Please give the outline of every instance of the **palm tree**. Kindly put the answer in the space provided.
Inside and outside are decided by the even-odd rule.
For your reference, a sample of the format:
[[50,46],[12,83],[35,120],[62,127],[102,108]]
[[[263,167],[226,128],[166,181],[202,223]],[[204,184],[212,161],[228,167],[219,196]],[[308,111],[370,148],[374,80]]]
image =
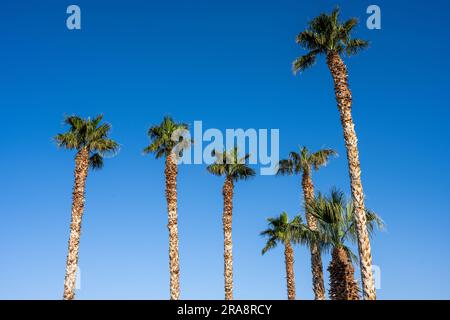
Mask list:
[[77,151],[75,159],[75,169],[74,173],[75,179],[72,197],[72,206],[70,232],[68,247],[68,253],[66,263],[66,269],[63,299],[72,301],[75,297],[76,281],[76,274],[78,266],[78,258],[82,219],[84,210],[85,196],[85,186],[89,168],[94,169],[101,169],[104,163],[103,159],[105,155],[117,153],[119,145],[115,142],[107,137],[111,129],[111,125],[106,123],[100,124],[103,117],[104,116],[100,115],[93,119],[84,119],[77,116],[69,116],[65,118],[64,123],[70,127],[67,132],[56,135],[55,141],[58,146],[67,149]]
[[[357,236],[357,225],[355,208],[352,201],[347,202],[344,194],[340,191],[333,189],[329,197],[322,196],[321,194],[314,200],[308,203],[308,209],[311,214],[315,216],[318,222],[318,227],[317,231],[321,240],[320,247],[323,249],[332,247],[332,259],[328,268],[330,276],[330,286],[329,295],[332,300],[359,300],[359,290],[358,285],[354,278],[354,269],[352,261],[357,259],[346,244],[349,241],[356,242]],[[365,212],[368,232],[372,235],[375,225],[382,229],[383,224],[380,218],[370,210],[366,209]]]
[[238,149],[234,148],[226,152],[213,151],[216,158],[215,163],[208,166],[207,169],[211,174],[219,176],[225,176],[225,181],[223,187],[223,196],[224,204],[222,222],[223,220],[224,242],[224,265],[225,299],[228,300],[233,300],[233,269],[232,246],[232,223],[233,203],[234,183],[240,180],[245,180],[251,177],[255,176],[255,171],[246,164],[246,160],[251,156],[247,153],[243,158],[239,158]]
[[[291,152],[288,159],[282,160],[280,161],[277,174],[284,175],[291,175],[302,174],[302,186],[304,198],[304,204],[308,203],[314,199],[314,186],[312,180],[312,168],[316,171],[322,166],[327,164],[329,157],[337,154],[333,149],[325,149],[312,153],[305,147],[302,147],[299,152]],[[316,244],[312,243],[310,247],[311,257],[311,264],[314,295],[316,300],[325,300],[325,294],[321,253]],[[312,230],[317,230],[317,223],[315,218],[306,209],[305,213],[308,227]]]
[[307,228],[303,225],[301,217],[299,215],[295,217],[290,221],[286,212],[282,212],[279,217],[267,219],[269,228],[261,232],[262,236],[268,238],[265,246],[262,250],[263,255],[268,251],[276,247],[278,243],[284,244],[285,250],[286,277],[287,283],[287,292],[289,300],[295,300],[295,286],[294,263],[294,254],[292,244],[298,242],[299,239],[303,239],[302,235]]
[[337,8],[330,14],[323,13],[309,22],[308,28],[297,36],[296,42],[309,52],[293,61],[293,73],[302,72],[315,64],[318,55],[322,54],[326,55],[326,61],[334,82],[335,95],[343,129],[348,161],[352,196],[355,206],[355,211],[357,223],[358,243],[364,298],[370,300],[376,300],[376,294],[373,280],[371,251],[369,237],[366,228],[366,221],[363,189],[361,179],[361,170],[358,152],[357,139],[351,112],[352,98],[348,83],[348,73],[341,56],[345,53],[350,56],[357,53],[368,46],[368,41],[351,37],[351,32],[358,23],[357,19],[352,18],[344,22],[339,21],[339,9]]
[[165,188],[168,213],[169,245],[170,292],[170,300],[178,300],[180,295],[179,273],[180,273],[179,261],[178,230],[177,193],[178,158],[189,145],[193,141],[183,138],[181,132],[188,129],[188,125],[183,123],[177,123],[170,117],[166,116],[163,120],[160,125],[151,127],[148,131],[148,135],[151,141],[150,145],[144,149],[144,154],[154,153],[157,159],[165,156]]

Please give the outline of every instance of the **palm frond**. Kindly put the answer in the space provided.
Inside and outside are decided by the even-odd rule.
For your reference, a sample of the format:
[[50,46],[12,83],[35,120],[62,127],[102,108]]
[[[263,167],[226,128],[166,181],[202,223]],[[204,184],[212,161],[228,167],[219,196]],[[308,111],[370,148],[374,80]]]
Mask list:
[[335,150],[331,149],[323,149],[311,154],[310,158],[310,162],[312,166],[313,166],[315,170],[318,170],[320,166],[325,166],[331,156],[337,156],[337,152]]
[[266,243],[266,244],[262,250],[262,255],[263,255],[269,251],[277,246],[277,242],[275,237],[271,237]]
[[346,52],[348,56],[353,55],[354,55],[367,48],[368,48],[370,42],[362,39],[351,39],[347,42],[349,43],[346,46]]
[[289,159],[283,159],[285,160],[280,160],[276,171],[278,176],[279,175],[292,175],[294,172],[294,167],[293,162]]
[[208,166],[207,167],[207,171],[212,174],[217,176],[221,176],[226,174],[226,168],[224,164],[220,164],[214,163],[216,164],[212,164]]
[[300,72],[303,72],[314,65],[316,61],[316,57],[317,53],[316,51],[312,51],[298,58],[293,62],[292,67],[293,73],[296,74]]
[[322,45],[323,45],[322,40],[317,33],[315,33],[311,30],[305,30],[298,35],[296,39],[296,43],[303,47],[303,48],[311,51],[319,49]]
[[207,171],[214,175],[222,176],[223,175],[231,178],[235,181],[242,180],[246,180],[256,175],[256,172],[246,163],[250,156],[249,154],[245,154],[243,157],[239,158],[239,153],[237,148],[233,148],[228,151],[224,151],[214,150],[213,153],[216,159],[214,164],[212,164],[207,167]]
[[103,168],[104,164],[104,161],[102,156],[98,153],[94,153],[89,159],[89,165],[92,169],[97,170]]
[[188,125],[184,123],[177,123],[170,116],[165,116],[160,124],[149,128],[147,133],[150,140],[150,144],[144,148],[144,154],[154,153],[156,158],[160,158],[168,155],[174,152],[178,155],[181,155],[183,151],[188,149],[193,142],[192,139],[184,137],[181,133],[185,130],[188,130]]
[[76,134],[70,131],[63,134],[59,134],[55,136],[54,140],[58,147],[63,148],[70,149],[68,150],[78,149],[80,146],[79,141],[77,138]]
[[86,121],[87,120],[85,120],[78,116],[72,115],[73,116],[69,116],[65,117],[64,122],[65,124],[70,126],[70,130],[74,131],[79,130],[80,130]]

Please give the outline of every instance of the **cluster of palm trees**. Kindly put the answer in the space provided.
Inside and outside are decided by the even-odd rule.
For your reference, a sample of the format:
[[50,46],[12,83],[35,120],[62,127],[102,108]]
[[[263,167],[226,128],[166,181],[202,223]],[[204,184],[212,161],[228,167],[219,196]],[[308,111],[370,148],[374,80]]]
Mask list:
[[[288,159],[280,161],[278,171],[280,175],[302,174],[302,183],[307,224],[298,216],[290,220],[285,212],[276,218],[269,219],[269,228],[261,234],[268,237],[263,253],[272,248],[280,241],[285,247],[288,299],[295,299],[294,261],[292,244],[300,243],[308,245],[311,253],[311,261],[315,299],[322,300],[325,296],[321,253],[327,250],[332,250],[332,260],[328,269],[330,273],[330,299],[359,299],[359,289],[355,281],[352,261],[355,257],[347,245],[349,240],[357,241],[364,299],[376,299],[372,271],[372,262],[369,235],[375,223],[381,225],[381,221],[376,215],[365,208],[356,135],[351,114],[352,99],[348,84],[348,74],[342,58],[343,54],[354,54],[368,45],[367,41],[351,38],[351,32],[357,24],[356,18],[343,22],[339,21],[339,10],[335,9],[329,14],[323,13],[310,22],[308,28],[297,36],[297,43],[309,52],[293,62],[294,73],[301,72],[314,64],[318,55],[324,54],[334,82],[335,95],[343,129],[349,167],[352,200],[347,202],[342,192],[333,190],[330,196],[315,195],[311,172],[326,164],[329,158],[337,153],[330,149],[311,153],[304,147],[298,152],[291,152]],[[102,116],[84,119],[77,116],[65,117],[65,122],[69,127],[68,131],[54,137],[58,146],[76,151],[71,224],[64,287],[64,300],[74,300],[80,236],[85,197],[85,185],[89,170],[102,168],[105,155],[116,154],[119,145],[108,137],[112,126],[102,122]],[[193,142],[182,138],[178,142],[171,139],[175,131],[188,128],[187,124],[175,122],[171,117],[165,117],[161,123],[148,129],[150,144],[144,149],[144,153],[153,153],[157,158],[165,158],[165,187],[168,216],[169,242],[170,298],[175,301],[180,298],[178,237],[177,181],[179,155]],[[232,220],[234,183],[255,176],[255,171],[247,165],[248,154],[240,158],[237,148],[229,150],[214,150],[216,161],[206,168],[211,174],[224,177],[223,194],[224,267],[225,299],[233,299]]]
[[[355,208],[352,201],[347,201],[343,192],[333,188],[329,196],[319,195],[305,204],[308,220],[314,220],[312,228],[310,223],[304,224],[299,214],[290,221],[287,213],[283,212],[277,217],[267,219],[269,227],[260,234],[268,239],[262,251],[262,255],[280,243],[285,246],[285,258],[288,300],[295,300],[294,256],[292,247],[294,243],[308,246],[311,251],[311,262],[313,277],[313,287],[316,300],[325,300],[321,252],[331,251],[331,259],[328,269],[330,275],[329,288],[329,296],[331,300],[360,300],[360,290],[354,276],[354,268],[352,262],[358,259],[347,244],[357,241],[357,228],[355,212]],[[375,226],[382,229],[383,223],[380,217],[370,210],[366,209],[367,226],[369,234],[373,233]]]

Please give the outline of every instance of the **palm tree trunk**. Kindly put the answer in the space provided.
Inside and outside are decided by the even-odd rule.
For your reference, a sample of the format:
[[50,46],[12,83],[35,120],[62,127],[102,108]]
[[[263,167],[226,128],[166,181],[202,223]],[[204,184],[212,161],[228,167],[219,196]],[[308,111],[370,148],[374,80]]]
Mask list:
[[285,241],[285,258],[286,274],[287,286],[288,300],[295,300],[296,291],[295,286],[294,264],[294,255],[292,247],[290,241]]
[[[311,257],[311,265],[313,280],[313,287],[315,298],[315,300],[325,300],[325,294],[323,273],[322,260],[321,253],[317,245],[313,243],[310,247]],[[302,184],[304,199],[305,204],[309,203],[314,200],[314,186],[311,177],[311,173],[305,170],[302,176]],[[312,215],[308,212],[307,205],[306,208],[306,218],[308,227],[312,230],[317,230],[317,219]]]
[[83,147],[78,153],[75,159],[74,183],[72,203],[72,209],[69,241],[68,246],[68,253],[66,263],[66,270],[64,286],[64,291],[63,300],[73,300],[75,297],[76,279],[78,264],[78,257],[80,237],[85,198],[85,188],[89,165],[89,153],[87,149]]
[[225,291],[225,300],[233,300],[233,267],[232,244],[232,220],[233,202],[233,198],[234,186],[232,178],[226,176],[226,179],[223,188],[224,205],[223,216],[224,246],[224,269]]
[[334,89],[343,129],[348,161],[352,196],[355,207],[356,224],[357,228],[358,244],[364,300],[376,300],[376,293],[373,279],[371,250],[369,238],[366,225],[366,219],[363,189],[361,179],[361,173],[356,134],[351,114],[352,98],[348,83],[348,76],[346,67],[338,53],[331,53],[327,55],[327,63],[334,81]]
[[170,300],[178,300],[180,295],[179,273],[180,273],[179,261],[178,230],[177,198],[177,174],[178,170],[176,157],[174,153],[172,153],[166,157],[165,169],[166,189],[166,196],[168,212],[169,245],[169,257],[170,279]]
[[330,289],[329,293],[332,300],[359,300],[359,291],[358,286],[354,278],[354,269],[346,251],[343,248],[333,247],[332,258],[328,270],[330,274]]

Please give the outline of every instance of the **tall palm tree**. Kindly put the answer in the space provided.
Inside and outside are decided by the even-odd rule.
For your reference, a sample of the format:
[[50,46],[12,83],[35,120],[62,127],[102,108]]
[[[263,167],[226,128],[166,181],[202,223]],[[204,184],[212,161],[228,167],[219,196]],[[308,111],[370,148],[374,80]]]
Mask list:
[[179,259],[178,232],[177,192],[178,158],[189,145],[193,141],[189,141],[179,134],[182,131],[188,129],[188,125],[183,123],[177,123],[170,117],[166,116],[159,125],[151,127],[148,131],[148,135],[151,141],[150,145],[144,149],[144,154],[153,153],[157,159],[165,156],[165,189],[168,213],[169,247],[170,290],[170,300],[178,300],[180,295],[179,272],[180,274]]
[[[320,235],[321,242],[320,248],[332,248],[332,259],[328,268],[330,276],[330,286],[329,295],[332,300],[359,300],[359,289],[357,283],[354,278],[354,268],[352,262],[356,257],[345,243],[349,242],[356,242],[357,236],[357,225],[355,208],[352,201],[347,202],[344,194],[340,191],[334,189],[328,197],[320,195],[308,204],[308,209],[311,214],[315,216],[318,222],[318,227],[317,231]],[[368,232],[372,235],[375,225],[382,229],[383,224],[380,218],[370,210],[366,209],[365,212]]]
[[300,235],[307,229],[303,224],[300,216],[296,216],[290,222],[286,212],[282,212],[279,217],[267,219],[269,228],[261,232],[262,236],[268,238],[265,246],[262,250],[263,255],[268,251],[276,247],[278,243],[282,243],[285,248],[285,254],[286,276],[288,300],[295,300],[296,293],[295,288],[294,261],[294,254],[292,244],[298,242],[298,240],[304,238]]
[[233,203],[234,183],[240,180],[245,180],[251,177],[255,176],[255,171],[246,164],[246,162],[251,155],[247,154],[241,158],[239,156],[237,147],[228,151],[220,152],[216,150],[214,153],[216,158],[215,163],[208,166],[207,169],[211,174],[219,176],[225,176],[225,181],[223,187],[223,198],[224,204],[222,222],[223,220],[224,244],[224,264],[225,300],[233,300],[233,269],[232,246],[232,223]]
[[65,118],[64,123],[70,127],[67,132],[56,135],[55,140],[56,144],[60,147],[71,150],[76,150],[74,178],[75,178],[72,199],[72,207],[70,231],[64,288],[64,293],[63,297],[66,301],[75,299],[76,280],[76,274],[78,266],[78,258],[82,219],[84,210],[85,196],[85,186],[89,168],[94,169],[101,169],[104,163],[103,159],[105,155],[116,153],[119,147],[116,142],[108,138],[111,127],[108,123],[99,124],[104,116],[100,115],[93,119],[84,119],[77,116],[69,116]]
[[[312,169],[317,170],[322,166],[326,165],[330,157],[337,154],[333,149],[325,149],[312,153],[305,147],[302,147],[299,152],[290,152],[288,159],[280,161],[277,174],[284,175],[293,175],[302,174],[302,186],[305,204],[314,200],[314,187],[312,179]],[[322,260],[320,251],[315,243],[311,243],[310,249],[311,255],[311,264],[314,295],[316,300],[325,300],[325,292],[323,276]],[[312,230],[317,230],[317,223],[315,217],[313,216],[306,210],[306,218],[308,227]]]
[[346,66],[341,57],[345,52],[349,56],[357,53],[368,46],[368,41],[351,37],[351,32],[358,23],[357,19],[352,18],[344,22],[339,21],[339,9],[337,8],[329,14],[323,13],[309,22],[308,28],[297,36],[296,42],[309,52],[293,61],[293,73],[302,72],[315,64],[318,55],[322,54],[326,56],[326,61],[334,82],[335,95],[342,125],[347,154],[352,195],[355,206],[358,236],[358,245],[364,298],[370,300],[376,300],[376,294],[372,271],[372,258],[369,237],[366,228],[366,222],[363,189],[361,179],[361,170],[358,152],[357,139],[351,112],[352,102],[352,95],[348,83],[348,75]]

